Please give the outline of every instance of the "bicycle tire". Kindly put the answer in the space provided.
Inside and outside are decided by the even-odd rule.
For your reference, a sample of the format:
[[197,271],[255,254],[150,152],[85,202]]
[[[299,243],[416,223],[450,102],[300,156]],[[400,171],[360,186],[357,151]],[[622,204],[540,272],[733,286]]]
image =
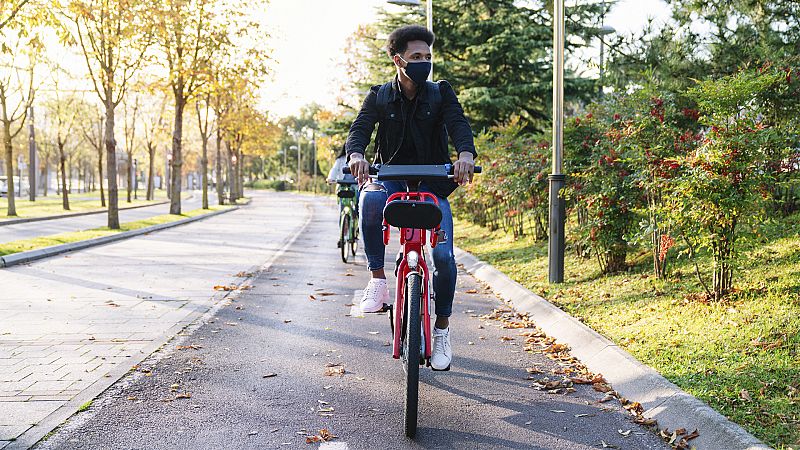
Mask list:
[[412,274],[407,278],[408,286],[407,292],[408,296],[406,300],[408,306],[406,320],[406,331],[403,362],[406,376],[405,415],[404,414],[405,433],[407,437],[413,438],[417,430],[419,390],[419,355],[421,343],[421,323],[420,314],[422,277],[417,274]]
[[359,235],[360,233],[358,224],[358,220],[355,217],[352,221],[356,224],[352,228],[350,247],[351,254],[354,258],[357,253],[359,241]]
[[340,229],[341,249],[341,258],[344,263],[348,262],[348,244],[350,233],[350,215],[345,213],[342,217],[342,221]]

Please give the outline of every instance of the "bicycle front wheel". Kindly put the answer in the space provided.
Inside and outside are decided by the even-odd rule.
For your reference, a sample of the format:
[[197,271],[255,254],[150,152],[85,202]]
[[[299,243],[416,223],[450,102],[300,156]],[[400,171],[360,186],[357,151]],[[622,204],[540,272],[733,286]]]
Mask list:
[[407,279],[407,296],[406,300],[407,312],[405,319],[406,333],[404,344],[403,360],[406,376],[405,417],[405,433],[407,437],[413,438],[417,430],[418,410],[419,368],[419,358],[421,343],[421,327],[420,310],[422,290],[422,277],[417,274],[412,274]]
[[351,255],[355,257],[356,255],[359,243],[359,231],[358,220],[354,218],[352,221],[353,224],[351,228],[352,228],[350,244]]
[[341,250],[341,257],[343,262],[347,264],[348,258],[348,244],[350,237],[351,219],[349,214],[343,214],[341,222],[340,234]]

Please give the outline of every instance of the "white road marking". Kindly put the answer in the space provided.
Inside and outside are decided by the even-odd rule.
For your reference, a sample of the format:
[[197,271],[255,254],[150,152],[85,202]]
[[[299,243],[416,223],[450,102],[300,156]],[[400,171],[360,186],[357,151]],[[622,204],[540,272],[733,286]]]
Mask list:
[[363,294],[363,290],[355,290],[353,296],[352,304],[350,312],[350,316],[356,318],[364,318],[365,316],[360,307],[361,298]]
[[348,450],[349,448],[347,442],[323,442],[319,447],[320,450]]

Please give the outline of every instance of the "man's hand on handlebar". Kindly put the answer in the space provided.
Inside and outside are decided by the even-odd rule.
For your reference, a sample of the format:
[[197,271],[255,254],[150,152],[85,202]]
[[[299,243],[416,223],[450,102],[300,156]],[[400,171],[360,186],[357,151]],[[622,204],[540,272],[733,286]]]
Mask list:
[[370,164],[365,160],[363,155],[359,153],[351,153],[348,165],[350,169],[351,173],[357,181],[360,186],[369,180],[369,174]]
[[458,159],[453,166],[454,181],[463,186],[472,182],[475,168],[473,156],[471,152],[461,152]]

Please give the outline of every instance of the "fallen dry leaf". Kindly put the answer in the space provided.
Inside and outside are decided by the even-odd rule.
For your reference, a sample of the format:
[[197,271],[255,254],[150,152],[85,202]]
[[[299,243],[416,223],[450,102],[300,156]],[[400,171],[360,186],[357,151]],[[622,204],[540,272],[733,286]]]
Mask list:
[[191,398],[191,394],[187,392],[186,392],[176,395],[175,399],[189,399]]
[[238,289],[238,285],[216,285],[212,288],[217,291],[232,291]]
[[202,346],[191,344],[193,345],[180,345],[176,346],[176,349],[179,350],[197,350],[202,348]]
[[751,403],[752,399],[749,393],[746,389],[742,389],[740,392],[740,398]]
[[470,294],[476,294],[479,292],[475,289],[468,289],[470,290],[466,290],[465,293]]
[[324,373],[325,376],[334,376],[338,375],[341,376],[345,374],[345,369],[343,365],[338,363],[331,363],[326,366]]

